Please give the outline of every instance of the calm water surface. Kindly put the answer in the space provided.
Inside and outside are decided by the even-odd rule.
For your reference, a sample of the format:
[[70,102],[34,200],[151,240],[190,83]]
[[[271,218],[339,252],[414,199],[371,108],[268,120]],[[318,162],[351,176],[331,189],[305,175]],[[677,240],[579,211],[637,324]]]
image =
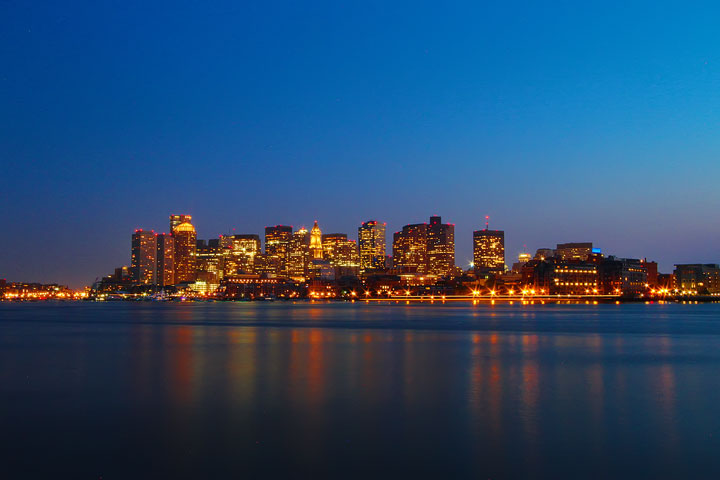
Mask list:
[[126,302],[102,304],[0,304],[0,478],[220,478],[389,477],[414,476],[494,478],[720,478],[720,304],[690,305],[504,306],[243,303],[166,304]]

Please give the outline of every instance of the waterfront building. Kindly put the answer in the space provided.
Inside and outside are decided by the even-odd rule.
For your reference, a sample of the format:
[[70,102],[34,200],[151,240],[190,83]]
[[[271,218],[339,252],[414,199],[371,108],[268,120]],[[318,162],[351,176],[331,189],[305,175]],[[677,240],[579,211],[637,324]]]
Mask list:
[[287,275],[287,262],[289,246],[293,235],[292,226],[277,225],[275,226],[265,227],[265,253],[274,259],[270,262],[266,262],[266,265],[275,265],[278,269],[275,274]]
[[374,220],[370,220],[363,223],[358,229],[358,242],[360,261],[360,270],[361,274],[371,271],[385,270],[386,246],[386,237],[385,230],[386,224],[381,224]]
[[175,254],[174,241],[174,237],[169,234],[164,233],[156,235],[156,244],[157,248],[156,259],[156,283],[161,286],[168,286],[175,284],[175,269],[174,260]]
[[427,253],[428,265],[427,270],[429,274],[439,276],[448,276],[453,274],[455,269],[455,259],[454,224],[443,224],[440,216],[431,216],[429,224],[427,228]]
[[489,230],[486,223],[486,228],[482,230],[473,231],[473,258],[474,268],[476,273],[490,273],[497,274],[505,272],[505,258],[504,231],[496,230]]
[[132,239],[131,267],[133,282],[140,284],[156,284],[156,253],[157,255],[156,236],[154,231],[150,231],[139,229],[133,232]]
[[717,264],[676,264],[674,272],[675,286],[680,292],[687,292],[691,294],[720,294],[720,266]]
[[607,294],[638,295],[642,293],[647,289],[648,279],[647,267],[644,262],[638,259],[624,259],[611,256],[604,258],[599,263],[600,288],[600,293]]
[[518,261],[512,265],[511,271],[515,273],[521,273],[522,267],[532,259],[532,255],[528,253],[520,253],[518,256]]
[[[191,283],[195,281],[196,277],[196,268],[197,236],[195,228],[189,221],[185,221],[176,225],[171,233],[175,239],[174,243],[175,251],[175,283]],[[179,216],[186,220],[190,220],[190,216]],[[171,216],[171,224],[173,221],[173,216]]]

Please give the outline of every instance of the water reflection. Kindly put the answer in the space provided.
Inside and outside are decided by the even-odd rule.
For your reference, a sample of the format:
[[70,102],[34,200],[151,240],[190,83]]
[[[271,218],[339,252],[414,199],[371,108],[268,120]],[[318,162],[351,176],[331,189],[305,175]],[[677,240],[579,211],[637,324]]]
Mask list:
[[[417,474],[539,477],[560,473],[579,479],[589,468],[599,477],[625,476],[622,469],[633,458],[642,460],[651,473],[679,472],[681,465],[715,466],[710,447],[720,448],[715,429],[719,424],[720,380],[716,374],[720,361],[718,335],[625,334],[603,330],[603,323],[592,312],[593,331],[566,331],[568,322],[582,320],[561,310],[550,315],[521,309],[516,317],[499,305],[490,312],[477,308],[399,306],[391,311],[362,305],[350,308],[319,305],[286,308],[238,304],[220,307],[144,310],[112,325],[94,325],[38,340],[36,328],[0,338],[0,385],[8,392],[59,392],[67,405],[92,403],[108,410],[105,428],[129,442],[115,447],[130,448],[134,442],[152,445],[158,462],[182,471],[196,471],[202,458],[217,458],[223,471],[263,473],[301,471],[343,477],[343,466],[399,465],[396,475]],[[4,409],[26,419],[36,413],[4,400]],[[468,320],[492,324],[493,329],[469,328]],[[4,427],[17,434],[11,421],[6,413]],[[25,351],[16,347],[26,334]],[[46,406],[58,418],[66,418]]]

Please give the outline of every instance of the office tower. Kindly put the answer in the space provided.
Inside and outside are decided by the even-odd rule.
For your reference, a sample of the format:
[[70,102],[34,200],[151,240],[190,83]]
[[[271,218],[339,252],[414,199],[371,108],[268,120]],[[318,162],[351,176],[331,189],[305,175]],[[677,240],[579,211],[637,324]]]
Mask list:
[[[176,225],[172,232],[172,234],[175,239],[175,283],[193,283],[196,279],[196,269],[197,237],[195,227],[188,221]],[[179,216],[186,220],[190,220],[190,216]]]
[[360,258],[360,272],[363,273],[373,270],[385,270],[385,265],[386,246],[385,237],[385,228],[386,224],[379,224],[376,220],[371,220],[363,223],[358,229],[358,243]]
[[410,224],[403,227],[402,231],[395,232],[393,236],[392,255],[393,268],[402,273],[410,273],[427,274],[428,264],[427,248],[428,244],[427,233],[427,224]]
[[287,252],[287,275],[292,278],[298,281],[303,281],[307,279],[308,275],[308,267],[310,259],[311,234],[304,228],[293,233],[289,245]]
[[161,286],[173,285],[175,283],[174,264],[174,237],[169,234],[163,233],[156,236],[157,253],[156,254],[156,283]]
[[199,240],[196,243],[197,248],[195,258],[196,282],[204,282],[204,284],[210,286],[211,291],[224,277],[224,253],[226,249],[220,244],[220,239],[210,239],[209,241]]
[[237,273],[254,273],[255,269],[255,259],[257,255],[261,253],[261,246],[260,237],[255,234],[238,234],[230,236],[220,236],[220,245],[224,247],[225,261],[223,270],[226,276]]
[[577,260],[583,261],[587,260],[589,255],[593,252],[593,244],[590,242],[582,242],[578,243],[571,243],[557,244],[557,247],[555,251],[555,256],[562,261]]
[[522,267],[532,260],[532,255],[528,253],[520,253],[518,256],[518,261],[512,265],[512,272],[521,273]]
[[132,234],[132,244],[131,267],[133,282],[141,284],[156,284],[156,237],[154,231],[149,231],[138,229]]
[[189,215],[180,215],[174,214],[176,215],[170,215],[170,232],[172,233],[177,226],[183,223],[192,223],[192,217]]
[[310,233],[310,243],[309,247],[313,259],[323,259],[322,237],[322,233],[320,229],[316,220],[312,229]]
[[455,268],[455,253],[454,230],[454,224],[442,224],[440,216],[431,216],[429,224],[427,228],[427,245],[428,273],[432,275],[441,276],[451,275]]
[[473,258],[475,271],[479,273],[504,273],[505,266],[504,231],[494,230],[489,230],[487,224],[484,230],[473,231]]
[[271,258],[266,264],[277,266],[278,270],[275,274],[287,274],[287,255],[290,241],[293,235],[292,226],[277,225],[265,228],[265,253]]
[[339,267],[344,270],[340,274],[358,274],[360,265],[359,254],[357,243],[353,240],[348,240],[346,234],[338,233],[322,235],[322,243],[325,260],[335,267]]

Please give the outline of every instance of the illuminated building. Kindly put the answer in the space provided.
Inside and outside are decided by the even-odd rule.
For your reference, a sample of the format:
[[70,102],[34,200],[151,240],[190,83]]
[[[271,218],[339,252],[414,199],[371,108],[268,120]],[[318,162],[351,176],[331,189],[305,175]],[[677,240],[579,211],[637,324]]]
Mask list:
[[156,283],[161,286],[173,285],[175,283],[174,266],[174,237],[169,234],[163,233],[156,236],[157,253],[156,254]]
[[645,263],[637,259],[621,259],[611,256],[606,259],[602,259],[599,265],[600,285],[600,293],[610,294],[636,295],[642,293],[646,290],[647,279],[648,279]]
[[524,265],[529,262],[532,258],[531,254],[527,253],[520,253],[518,256],[518,262],[514,263],[511,270],[515,273],[520,273]]
[[133,233],[132,238],[131,270],[133,279],[135,283],[144,284],[156,284],[156,236],[154,231],[149,231],[138,229]]
[[442,224],[440,216],[431,216],[429,224],[427,228],[427,249],[428,267],[427,272],[432,275],[441,276],[445,276],[453,274],[455,267],[455,253],[454,230],[454,224]]
[[260,236],[253,234],[238,234],[230,236],[220,236],[220,243],[223,248],[224,258],[224,265],[223,270],[225,275],[240,273],[254,273],[255,269],[255,258],[260,252],[261,247]]
[[489,230],[486,222],[486,228],[483,230],[473,231],[473,260],[476,273],[502,273],[505,269],[504,231],[494,230]]
[[292,230],[292,226],[276,225],[277,226],[265,227],[265,253],[274,259],[266,264],[276,265],[278,269],[274,274],[287,274],[287,256],[290,242],[293,234]]
[[276,273],[282,269],[278,258],[265,253],[258,253],[254,259],[254,273],[265,276],[265,277],[278,275]]
[[322,237],[322,233],[320,229],[316,220],[311,230],[310,235],[310,243],[309,248],[313,259],[322,260],[323,258]]
[[674,272],[675,286],[681,293],[698,294],[716,294],[720,293],[720,266],[716,264],[676,264]]
[[[188,221],[176,225],[171,233],[175,239],[175,283],[191,283],[195,281],[196,277],[196,253],[197,247],[196,243],[197,237],[195,227]],[[182,217],[187,220],[191,218],[188,216],[174,216],[171,216],[171,224],[173,221],[173,217]]]
[[428,231],[427,224],[411,224],[404,226],[402,230],[393,234],[392,259],[392,265],[394,270],[401,273],[411,273],[426,274],[428,270],[428,257],[427,253],[428,245]]
[[170,232],[172,233],[176,227],[183,223],[192,223],[192,217],[189,215],[179,215],[170,215]]
[[570,243],[558,244],[554,255],[559,259],[564,261],[575,260],[585,261],[592,253],[600,253],[599,250],[594,251],[592,242],[580,242],[576,243]]
[[205,286],[194,288],[194,291],[201,293],[206,293],[213,290],[217,286],[224,275],[224,254],[225,248],[221,246],[219,239],[212,239],[208,242],[199,239],[196,243],[195,261],[196,267],[196,275],[194,281],[199,282],[203,282]]
[[293,233],[287,252],[287,270],[286,275],[294,280],[302,282],[308,278],[308,269],[310,258],[310,248],[311,236],[305,228],[302,228]]
[[385,224],[379,224],[376,220],[371,220],[363,223],[358,229],[358,241],[360,260],[360,272],[363,273],[373,270],[385,270],[386,245],[385,234]]
[[600,283],[598,265],[590,263],[564,262],[557,260],[534,260],[523,266],[523,284],[537,294],[562,295],[586,295],[599,293]]
[[322,236],[322,242],[324,258],[335,268],[335,273],[337,277],[348,275],[358,275],[360,263],[358,247],[355,241],[347,239],[347,234],[335,233],[332,234],[326,234]]

